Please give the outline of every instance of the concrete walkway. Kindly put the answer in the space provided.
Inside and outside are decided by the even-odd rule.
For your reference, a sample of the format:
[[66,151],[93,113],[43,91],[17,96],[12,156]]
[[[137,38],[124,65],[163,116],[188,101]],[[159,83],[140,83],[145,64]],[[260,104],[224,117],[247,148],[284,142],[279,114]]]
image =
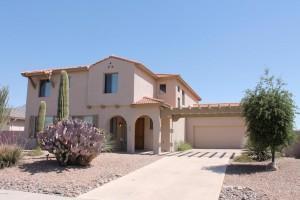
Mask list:
[[239,150],[204,150],[198,149],[180,153],[170,153],[164,154],[162,159],[111,182],[78,197],[81,199],[106,200],[151,200],[155,199],[160,200],[192,200],[196,199],[217,200],[221,189],[227,165],[231,156],[239,154]]
[[0,200],[75,200],[75,198],[59,197],[60,196],[41,194],[33,193],[17,191],[8,190],[4,190],[0,189]]

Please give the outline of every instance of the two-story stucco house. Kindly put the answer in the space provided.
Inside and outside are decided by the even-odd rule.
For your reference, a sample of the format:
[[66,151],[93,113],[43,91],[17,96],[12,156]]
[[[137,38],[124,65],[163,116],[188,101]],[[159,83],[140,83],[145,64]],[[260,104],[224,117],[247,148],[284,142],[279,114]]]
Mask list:
[[177,142],[184,141],[189,142],[195,148],[241,148],[244,142],[245,126],[239,104],[199,104],[201,98],[179,75],[171,74],[157,74],[145,67],[142,63],[114,56],[110,56],[90,65],[23,72],[23,76],[28,78],[25,132],[30,137],[35,138],[35,126],[39,103],[43,99],[47,104],[47,111],[46,124],[52,123],[57,111],[58,90],[61,70],[65,70],[69,73],[70,87],[70,115],[74,118],[79,118],[92,123],[96,126],[110,132],[117,142],[119,149],[133,153],[137,150],[152,150],[156,153],[163,151],[173,151]]

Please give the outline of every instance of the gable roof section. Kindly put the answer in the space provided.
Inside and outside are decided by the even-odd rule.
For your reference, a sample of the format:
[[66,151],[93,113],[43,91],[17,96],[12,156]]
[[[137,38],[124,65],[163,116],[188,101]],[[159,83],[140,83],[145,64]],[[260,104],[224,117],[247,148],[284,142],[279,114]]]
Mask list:
[[122,61],[134,64],[137,67],[148,74],[149,75],[156,79],[157,78],[155,73],[154,73],[141,63],[137,61],[132,60],[125,58],[117,56],[112,55],[108,57],[100,60],[93,64],[88,67],[92,67],[97,64],[105,61],[112,58],[112,59],[116,59]]
[[155,75],[159,78],[157,79],[176,79],[187,88],[188,88],[189,91],[195,96],[198,101],[202,100],[201,99],[201,98],[189,85],[179,74],[157,74]]
[[59,68],[54,68],[31,71],[21,72],[22,76],[27,77],[37,76],[44,75],[52,74],[56,73],[60,73],[61,70],[65,70],[68,72],[74,72],[87,71],[92,67],[97,64],[105,61],[109,59],[115,59],[131,63],[135,65],[135,66],[143,71],[152,77],[157,80],[159,79],[168,78],[174,78],[176,79],[184,85],[196,98],[199,102],[202,98],[191,88],[187,82],[183,80],[181,76],[178,74],[156,74],[154,73],[150,70],[143,64],[137,61],[132,60],[125,58],[124,58],[117,56],[111,55],[94,63],[90,65],[84,65],[67,67]]

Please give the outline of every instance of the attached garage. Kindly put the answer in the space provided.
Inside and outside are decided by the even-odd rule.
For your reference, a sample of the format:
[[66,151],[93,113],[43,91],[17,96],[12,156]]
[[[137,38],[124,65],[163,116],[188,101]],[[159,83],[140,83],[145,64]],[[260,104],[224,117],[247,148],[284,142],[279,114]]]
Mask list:
[[[246,140],[246,126],[244,118],[242,116],[242,109],[239,103],[221,103],[217,104],[197,104],[192,107],[183,108],[179,108],[165,109],[161,111],[163,117],[172,117],[173,122],[176,122],[180,119],[185,119],[185,136],[184,140],[189,143],[195,148],[208,149],[239,149],[244,147]],[[173,132],[177,132],[174,129]],[[184,131],[180,131],[181,134]]]
[[219,149],[223,148],[226,149],[232,149],[243,148],[245,141],[245,137],[246,127],[244,121],[242,117],[229,117],[231,116],[225,117],[203,117],[187,118],[187,130],[186,139],[189,143],[193,145],[193,148],[198,148]]

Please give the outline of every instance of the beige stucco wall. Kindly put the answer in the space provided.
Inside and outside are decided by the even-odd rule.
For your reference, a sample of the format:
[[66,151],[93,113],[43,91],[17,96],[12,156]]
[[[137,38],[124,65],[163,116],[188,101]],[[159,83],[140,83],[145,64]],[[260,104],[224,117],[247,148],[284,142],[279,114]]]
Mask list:
[[[175,79],[162,79],[164,80],[159,79],[157,82],[157,98],[164,100],[167,103],[173,107],[176,107],[176,98],[175,89],[176,91],[175,84]],[[162,93],[159,88],[160,86],[160,84],[166,84],[166,93]]]
[[[134,64],[127,62],[121,61],[114,58],[110,58],[94,65],[89,69],[88,74],[88,84],[87,88],[88,94],[87,93],[88,98],[87,103],[92,106],[99,105],[128,105],[134,102]],[[118,73],[118,93],[106,94],[104,92],[104,81],[105,73]]]
[[[186,87],[177,80],[175,80],[175,86],[176,102],[177,105],[177,98],[180,98],[181,106],[182,107],[188,107],[198,103],[198,101]],[[183,106],[182,95],[182,89],[185,93],[185,103]],[[181,87],[180,88],[180,90],[178,93],[177,86]]]
[[145,117],[145,121],[144,134],[144,144],[145,150],[153,150],[153,129],[150,129],[150,120],[152,120],[148,117]]
[[173,145],[172,146],[172,150],[175,150],[176,144],[178,144],[180,142],[184,142],[185,140],[185,134],[186,120],[185,118],[181,118],[176,121],[172,121],[171,126],[171,127],[173,130],[172,134],[171,135],[171,140]]
[[163,118],[161,120],[162,127],[161,128],[161,146],[162,152],[171,151],[172,151],[171,144],[172,143],[171,138],[171,118],[167,117]]
[[[157,82],[157,98],[162,99],[173,107],[177,107],[177,98],[180,98],[181,103],[181,107],[186,107],[191,106],[194,104],[198,103],[198,101],[186,87],[180,82],[175,78],[162,78],[164,79],[159,79]],[[165,94],[160,92],[159,89],[159,85],[161,84],[166,84],[167,88],[167,92]],[[182,90],[184,90],[185,94],[185,105],[182,104]],[[180,86],[180,92],[178,92],[177,87],[178,86]]]
[[148,74],[136,67],[135,66],[134,73],[134,102],[136,102],[140,100],[144,97],[153,97],[156,95],[154,95],[156,91],[156,80]]
[[246,126],[244,121],[242,117],[232,117],[229,116],[225,117],[203,117],[187,118],[186,141],[192,145],[197,148],[242,148],[245,142]]

